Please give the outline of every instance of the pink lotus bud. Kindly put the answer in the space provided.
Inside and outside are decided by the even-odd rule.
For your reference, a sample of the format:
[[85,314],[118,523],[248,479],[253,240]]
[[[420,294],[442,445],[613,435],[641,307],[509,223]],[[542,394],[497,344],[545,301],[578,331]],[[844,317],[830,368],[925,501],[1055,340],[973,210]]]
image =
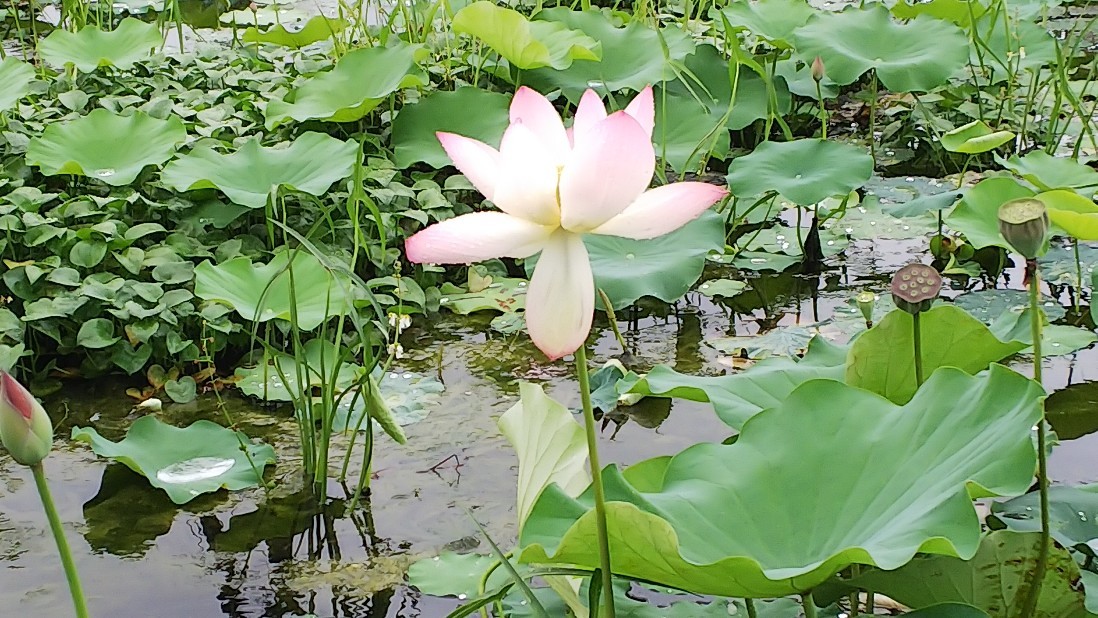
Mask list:
[[811,64],[810,70],[811,78],[817,82],[821,82],[825,75],[825,67],[822,58],[817,55]]
[[0,371],[0,441],[18,463],[28,466],[37,465],[48,455],[52,447],[53,429],[50,418],[40,404],[26,388],[5,371]]

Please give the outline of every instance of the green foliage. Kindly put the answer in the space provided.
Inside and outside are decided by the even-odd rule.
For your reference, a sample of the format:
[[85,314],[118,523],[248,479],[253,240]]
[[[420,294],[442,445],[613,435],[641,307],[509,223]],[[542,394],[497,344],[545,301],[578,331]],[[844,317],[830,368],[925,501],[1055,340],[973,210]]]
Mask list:
[[21,99],[30,92],[32,84],[35,78],[33,67],[27,63],[10,56],[0,61],[0,112],[5,111],[15,105]]
[[600,49],[598,41],[576,30],[572,30],[557,22],[537,21],[532,22],[519,12],[484,0],[480,0],[464,7],[454,15],[452,25],[455,32],[471,35],[482,41],[516,68],[526,70],[548,67],[559,70],[568,68],[576,60],[599,61]]
[[72,65],[82,72],[93,72],[100,67],[129,68],[139,61],[148,57],[153,49],[161,46],[164,41],[159,29],[154,25],[132,18],[122,20],[114,30],[106,31],[91,25],[81,28],[77,33],[57,28],[38,45],[37,52],[49,63],[58,66]]
[[733,194],[746,196],[759,195],[774,189],[785,198],[799,205],[813,205],[829,197],[845,195],[864,184],[872,176],[873,160],[862,148],[836,142],[813,139],[802,139],[789,142],[765,142],[748,155],[735,159],[729,168],[728,182]]

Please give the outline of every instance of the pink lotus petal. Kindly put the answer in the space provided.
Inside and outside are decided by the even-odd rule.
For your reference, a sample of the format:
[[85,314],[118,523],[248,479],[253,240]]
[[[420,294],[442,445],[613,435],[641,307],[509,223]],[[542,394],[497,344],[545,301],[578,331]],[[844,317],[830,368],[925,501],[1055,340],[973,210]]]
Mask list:
[[630,103],[626,108],[625,112],[634,118],[646,132],[650,140],[654,129],[654,101],[652,87],[647,85]]
[[405,252],[409,261],[415,263],[464,264],[502,257],[524,258],[542,250],[554,229],[543,226],[500,212],[478,212],[464,215],[432,225],[408,238],[405,243]]
[[572,126],[573,136],[572,144],[574,149],[576,136],[581,135],[580,139],[602,120],[607,117],[606,109],[601,99],[594,90],[588,89],[584,93],[577,108]]
[[543,149],[547,149],[553,161],[560,165],[566,160],[570,146],[561,117],[547,98],[530,88],[523,86],[515,94],[510,107],[510,122],[524,124],[538,137]]
[[558,230],[552,234],[539,259],[528,287],[525,312],[528,330],[534,344],[552,360],[570,354],[583,345],[590,331],[594,313],[594,282],[587,252],[580,235]]
[[621,212],[649,186],[655,167],[655,152],[649,137],[636,120],[621,110],[610,115],[591,128],[579,142],[561,173],[559,190],[562,226],[572,232],[585,232],[595,228]]
[[544,144],[526,124],[510,124],[503,137],[500,149],[500,172],[494,193],[490,198],[503,212],[543,225],[558,226],[560,221],[560,210],[558,205],[557,188],[559,172]]
[[650,239],[672,232],[697,217],[708,208],[728,194],[725,188],[702,182],[679,182],[648,190],[618,215],[591,231],[591,233],[618,236],[634,239]]
[[456,168],[465,175],[477,190],[486,197],[490,199],[495,190],[496,180],[500,173],[500,156],[498,151],[490,146],[479,141],[459,135],[445,132],[437,132],[436,136]]

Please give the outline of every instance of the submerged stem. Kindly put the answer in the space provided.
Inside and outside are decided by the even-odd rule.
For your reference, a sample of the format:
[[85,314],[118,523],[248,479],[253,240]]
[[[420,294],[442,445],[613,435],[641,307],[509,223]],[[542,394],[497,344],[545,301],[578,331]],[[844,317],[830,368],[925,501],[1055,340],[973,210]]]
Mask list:
[[[602,579],[604,618],[615,618],[614,596],[605,507],[605,495],[601,477],[601,468],[598,457],[596,433],[596,427],[590,393],[590,384],[585,347],[581,345],[575,353],[575,363],[580,389],[589,459],[593,485]],[[598,608],[591,608],[593,614],[598,615]]]
[[76,618],[88,618],[86,603],[79,578],[61,522],[52,498],[41,462],[30,466],[59,554],[73,601]]
[[[1050,544],[1049,502],[1046,445],[1047,440],[1044,415],[1044,402],[1041,406],[1042,413],[1037,426],[1038,478],[1041,520],[1041,537],[1037,560],[1032,573],[1032,578],[1025,602],[1019,615],[1023,617],[1034,616],[1047,568]],[[1034,369],[1034,380],[1043,387],[1042,366],[1043,362],[1041,346],[1042,314],[1040,308],[1040,282],[1039,271],[1036,259],[1028,259],[1026,265],[1026,271],[1029,288],[1031,333],[1033,341]]]
[[917,388],[921,386],[923,382],[923,368],[921,350],[921,339],[920,312],[913,314],[913,332],[914,354],[914,361],[916,384]]

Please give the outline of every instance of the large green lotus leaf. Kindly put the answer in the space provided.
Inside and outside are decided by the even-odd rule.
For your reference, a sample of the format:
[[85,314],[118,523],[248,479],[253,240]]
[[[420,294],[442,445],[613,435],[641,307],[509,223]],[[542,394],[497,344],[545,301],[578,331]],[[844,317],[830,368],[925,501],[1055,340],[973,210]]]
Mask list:
[[417,67],[417,60],[423,59],[427,52],[421,46],[400,44],[393,47],[376,47],[356,49],[344,55],[330,71],[313,76],[291,92],[285,99],[277,99],[269,102],[265,111],[266,126],[269,130],[289,121],[324,120],[334,122],[349,122],[359,120],[397,89],[426,85],[426,79]]
[[[976,377],[949,367],[935,373],[911,402],[901,408],[872,393],[830,380],[815,380],[799,386],[784,402],[749,419],[734,445],[702,443],[673,457],[646,461],[623,471],[608,466],[604,473],[610,548],[615,572],[697,593],[743,597],[775,597],[812,589],[852,563],[872,564],[884,569],[897,569],[919,552],[972,558],[980,543],[980,523],[971,501],[973,497],[1022,494],[1031,483],[1037,459],[1030,432],[1040,417],[1041,388],[1032,381],[999,365]],[[598,566],[596,523],[588,491],[577,501],[551,486],[539,498],[521,534],[522,562]],[[859,445],[853,458],[850,445]]]
[[[174,115],[162,120],[137,111],[127,116],[121,116],[99,107],[87,115],[65,123],[50,123],[40,135],[31,139],[27,147],[26,158],[28,165],[39,166],[45,175],[71,174],[91,177],[113,186],[127,185],[148,165],[156,165],[167,161],[186,138],[186,131],[182,121]],[[113,145],[108,148],[103,146],[107,141]]]
[[885,87],[896,92],[929,91],[943,84],[967,63],[969,46],[965,34],[952,24],[929,17],[918,17],[906,23],[899,23],[891,19],[888,9],[877,3],[864,8],[849,7],[841,12],[820,12],[806,25],[794,32],[797,52],[804,61],[811,62],[816,55],[822,57],[829,79],[842,86],[852,83],[868,70],[875,69]]
[[101,66],[113,66],[121,69],[128,68],[138,61],[148,57],[153,49],[161,46],[164,42],[160,31],[156,25],[132,18],[126,18],[121,21],[116,29],[107,32],[94,25],[89,25],[74,33],[58,28],[38,44],[37,51],[44,60],[56,66],[71,64],[82,72],[92,72]]
[[347,28],[351,24],[343,19],[330,18],[318,15],[308,20],[301,28],[294,30],[287,29],[284,25],[278,24],[265,31],[258,31],[255,26],[247,27],[240,39],[246,43],[265,43],[298,49],[333,37]]
[[[881,395],[897,403],[906,403],[917,392],[913,349],[914,343],[912,315],[898,309],[892,311],[852,343],[847,360],[845,377],[847,383]],[[924,379],[940,367],[955,367],[972,374],[984,370],[991,363],[998,361],[1027,347],[1024,343],[1016,341],[1001,342],[986,325],[959,308],[951,305],[940,305],[920,314],[922,349],[922,365]]]
[[[748,67],[741,67],[737,79],[735,100],[733,105],[729,61],[713,45],[702,44],[684,59],[685,70],[679,78],[666,84],[668,94],[691,99],[696,105],[705,109],[712,118],[713,123],[724,118],[728,114],[726,125],[734,130],[742,129],[757,120],[766,118],[770,107],[770,94],[763,79]],[[780,80],[774,84],[776,100],[776,114],[787,114],[791,107],[790,92]],[[657,140],[659,123],[664,119],[657,114]],[[729,105],[733,108],[729,114]]]
[[30,92],[30,87],[35,79],[35,73],[32,65],[10,56],[0,61],[0,112],[5,111],[12,107],[22,98]]
[[1074,238],[1085,241],[1098,240],[1098,205],[1089,199],[1081,196],[1076,192],[1064,189],[1058,189],[1037,194],[1036,198],[1045,204],[1050,221]]
[[[946,602],[966,603],[982,609],[995,618],[1011,618],[1023,603],[1029,592],[1029,583],[1037,558],[1041,541],[1039,533],[1018,533],[1003,530],[990,533],[982,539],[977,553],[970,561],[948,556],[934,556],[917,559],[895,571],[888,572],[874,571],[853,580],[852,584],[884,594],[908,606],[919,607]],[[1043,618],[1077,618],[1089,615],[1084,608],[1084,594],[1081,589],[1079,569],[1068,552],[1055,545],[1050,552],[1048,566],[1042,585],[1035,616]]]
[[805,355],[801,360],[777,357],[764,360],[736,374],[721,376],[693,376],[679,373],[665,365],[656,365],[646,376],[629,386],[627,393],[649,396],[668,397],[711,403],[721,420],[738,431],[747,420],[765,409],[779,405],[795,388],[808,381],[818,379],[842,380],[847,349],[831,343],[821,337],[816,337],[809,344]]
[[1033,196],[1034,193],[1013,179],[999,177],[986,179],[969,189],[946,219],[948,226],[954,230],[963,234],[968,242],[976,249],[991,246],[1010,247],[999,231],[998,218],[998,209],[1005,202],[1014,199]]
[[873,158],[862,148],[843,143],[816,139],[800,139],[788,142],[765,141],[748,155],[734,159],[729,167],[728,182],[734,195],[759,195],[775,189],[785,198],[799,205],[810,205],[818,203],[831,196],[845,195],[869,181],[873,171]]
[[258,485],[262,479],[256,473],[275,461],[274,449],[268,445],[255,443],[244,432],[236,432],[206,420],[197,421],[186,428],[177,428],[163,423],[152,416],[144,416],[134,422],[123,440],[116,443],[101,437],[94,428],[73,427],[72,439],[87,443],[96,454],[119,462],[145,477],[153,487],[163,489],[175,504],[183,504],[204,493],[215,492],[222,488],[236,490]]
[[1014,139],[1016,134],[1003,130],[996,131],[982,121],[976,120],[943,134],[940,139],[941,144],[947,151],[969,154],[977,154],[990,151]]
[[464,7],[453,16],[452,25],[454,32],[468,34],[480,40],[518,69],[526,70],[548,67],[559,70],[568,68],[576,60],[598,61],[601,55],[598,41],[577,30],[570,29],[561,23],[546,21],[530,21],[522,14],[514,10],[499,6],[486,0],[480,0]]
[[711,115],[706,107],[691,97],[668,93],[656,94],[656,124],[653,135],[657,155],[678,174],[698,169],[704,156],[722,160],[727,156],[730,143],[730,136],[722,117]]
[[[730,26],[736,30],[746,30],[765,39],[778,48],[792,49],[792,33],[798,28],[805,25],[817,11],[806,0],[759,0],[751,1],[732,2],[721,11]],[[715,23],[723,28],[725,22],[716,18]]]
[[488,144],[498,144],[509,122],[508,110],[510,97],[478,88],[466,86],[453,91],[436,91],[414,103],[404,105],[392,123],[392,143],[394,150],[393,161],[397,167],[404,168],[421,161],[435,168],[441,168],[451,164],[449,157],[442,148],[436,135],[440,131],[449,132],[476,139]]
[[211,188],[217,188],[235,203],[252,208],[263,208],[274,193],[284,186],[316,196],[325,194],[332,184],[350,175],[356,162],[358,146],[353,140],[345,142],[322,133],[305,132],[286,147],[263,147],[258,138],[249,140],[233,153],[223,154],[209,147],[200,147],[168,164],[160,175],[165,185],[178,191]]
[[674,27],[664,26],[657,31],[644,24],[641,20],[631,20],[623,28],[616,27],[606,12],[596,11],[573,11],[566,6],[540,11],[534,20],[560,23],[572,30],[578,30],[602,44],[602,60],[577,60],[565,70],[546,68],[523,72],[523,82],[545,93],[559,88],[570,101],[577,102],[585,89],[592,88],[602,94],[626,90],[640,91],[646,86],[674,79],[679,75],[675,66],[694,50],[694,44],[684,31]]
[[590,476],[587,470],[587,453],[584,432],[568,408],[546,395],[540,385],[520,383],[520,401],[501,416],[498,421],[499,428],[515,450],[519,460],[517,511],[520,528],[545,486],[555,484],[568,495],[577,496],[590,484]]
[[[975,28],[969,27],[982,43],[979,51],[975,45],[965,47],[970,53],[969,62],[978,68],[982,63],[990,69],[994,83],[1016,75],[1038,70],[1057,61],[1057,42],[1048,28],[1023,18],[1014,20],[1009,30],[1003,27],[1000,11],[990,11],[977,20]],[[1018,53],[1021,48],[1025,50],[1024,55]],[[1010,12],[1014,14],[1015,8],[1011,7]]]
[[[1098,556],[1098,485],[1073,486],[1054,486],[1049,488],[1050,531],[1054,539],[1064,547],[1076,549],[1088,556]],[[1039,493],[1034,492],[1004,502],[992,504],[991,522],[998,528],[1004,528],[1017,532],[1037,532],[1041,530]]]
[[[195,294],[202,299],[220,302],[230,306],[245,320],[263,322],[273,319],[289,320],[295,307],[298,328],[311,331],[330,317],[342,314],[350,309],[350,300],[353,295],[349,282],[328,270],[315,256],[308,252],[284,250],[276,254],[267,264],[254,263],[244,255],[216,265],[207,260],[195,268]],[[293,262],[290,268],[291,254]]]
[[1042,191],[1057,189],[1073,189],[1088,197],[1092,196],[1098,187],[1098,171],[1074,159],[1063,157],[1054,157],[1039,149],[1021,157],[1014,155],[1006,159],[997,157],[996,161],[1004,167],[1032,184]]

